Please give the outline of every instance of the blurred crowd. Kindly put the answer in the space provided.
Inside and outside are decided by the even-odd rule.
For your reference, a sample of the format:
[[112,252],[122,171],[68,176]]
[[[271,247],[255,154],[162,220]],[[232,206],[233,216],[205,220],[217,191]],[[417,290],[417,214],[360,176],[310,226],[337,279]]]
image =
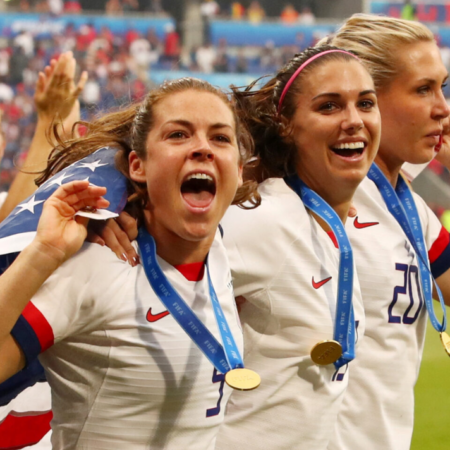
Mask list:
[[[142,11],[149,12],[153,14],[164,15],[171,9],[169,4],[170,0],[149,0],[144,2],[137,0],[98,0],[94,3],[96,7],[83,8],[83,3],[79,0],[14,0],[8,2],[8,9],[28,13],[33,12],[50,14],[57,16],[64,14],[79,14],[87,10],[103,10],[109,15],[114,16]],[[275,14],[273,8],[268,13],[258,0],[225,1],[221,5],[215,0],[202,0],[201,12],[204,17],[213,18],[230,18],[234,20],[248,20],[253,23],[257,23],[269,17],[273,19],[278,18],[286,24],[295,23],[311,24],[315,23],[315,17],[308,2],[296,7],[293,3],[280,3]]]
[[[77,30],[73,24],[69,24],[62,33],[38,40],[30,31],[23,31],[11,38],[0,37],[0,108],[4,113],[3,126],[7,141],[4,160],[0,172],[0,191],[6,189],[14,175],[14,165],[20,162],[21,155],[28,147],[36,120],[33,99],[34,88],[38,74],[53,59],[57,59],[63,52],[72,51],[80,69],[88,72],[88,80],[80,98],[82,118],[88,120],[92,115],[131,100],[139,100],[152,85],[151,70],[184,70],[207,73],[249,73],[260,75],[271,73],[312,42],[306,42],[302,33],[298,33],[292,45],[277,48],[270,40],[260,47],[229,47],[223,38],[215,47],[206,37],[204,44],[191,50],[189,54],[181,55],[180,35],[172,24],[166,25],[164,37],[158,37],[154,29],[149,28],[146,34],[130,28],[123,34],[114,34],[107,26],[98,31],[91,24],[86,24]],[[212,0],[204,3],[210,4]]]

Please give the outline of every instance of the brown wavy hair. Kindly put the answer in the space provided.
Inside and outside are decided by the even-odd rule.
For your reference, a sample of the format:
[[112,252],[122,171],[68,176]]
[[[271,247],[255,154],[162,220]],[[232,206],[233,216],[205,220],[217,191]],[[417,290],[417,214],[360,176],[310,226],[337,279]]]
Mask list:
[[[146,185],[132,180],[129,175],[129,167],[128,156],[133,149],[141,159],[146,159],[146,142],[148,134],[154,124],[154,106],[167,96],[188,90],[212,93],[218,97],[229,107],[233,114],[235,122],[235,129],[241,161],[243,165],[247,164],[253,153],[253,141],[250,134],[237,115],[234,104],[223,91],[214,87],[205,81],[193,78],[187,77],[167,82],[149,92],[143,101],[104,115],[91,122],[81,121],[77,123],[85,126],[87,130],[85,136],[64,141],[59,135],[55,126],[54,131],[58,144],[50,155],[47,167],[37,179],[35,184],[40,185],[56,173],[73,163],[104,147],[111,147],[119,149],[116,156],[116,167],[128,180],[128,194],[129,202],[133,203],[134,216],[140,216],[149,199]],[[260,202],[260,198],[257,192],[257,185],[254,181],[248,180],[237,190],[233,203],[246,208],[252,208],[258,206]]]
[[255,180],[259,182],[272,177],[282,177],[293,174],[295,170],[298,151],[290,138],[290,124],[296,110],[298,94],[302,92],[302,80],[318,66],[333,60],[356,61],[355,57],[344,53],[329,53],[311,62],[297,77],[284,98],[281,110],[278,111],[279,101],[284,88],[295,72],[300,66],[315,55],[331,50],[342,50],[329,44],[318,47],[311,47],[296,55],[282,68],[261,89],[254,89],[264,77],[257,80],[245,88],[232,87],[233,92],[239,115],[249,130],[253,138],[255,149],[254,154],[256,158],[253,168],[249,167],[244,173],[247,180]]

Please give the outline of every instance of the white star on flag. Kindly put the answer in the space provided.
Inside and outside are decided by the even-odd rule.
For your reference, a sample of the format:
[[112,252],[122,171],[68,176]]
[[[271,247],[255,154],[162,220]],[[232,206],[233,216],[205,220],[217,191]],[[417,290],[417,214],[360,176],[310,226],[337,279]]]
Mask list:
[[39,204],[44,202],[44,200],[35,202],[35,196],[34,196],[26,203],[25,203],[18,205],[18,208],[22,208],[14,214],[17,215],[21,213],[26,210],[30,211],[33,215],[34,213],[34,207]]
[[94,173],[96,168],[107,165],[106,163],[102,164],[101,165],[101,160],[96,160],[95,162],[91,163],[82,163],[78,166],[81,168],[88,168],[93,171]]
[[49,180],[46,184],[45,182],[45,187],[49,187],[55,185],[61,186],[66,178],[69,178],[73,175],[67,175],[64,173],[63,172],[60,176],[51,178]]

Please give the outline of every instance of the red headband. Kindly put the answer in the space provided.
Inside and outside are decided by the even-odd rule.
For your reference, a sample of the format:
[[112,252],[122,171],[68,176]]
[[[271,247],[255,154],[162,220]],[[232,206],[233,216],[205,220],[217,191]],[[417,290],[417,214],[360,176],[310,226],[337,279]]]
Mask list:
[[317,54],[310,58],[301,65],[294,73],[286,84],[283,90],[279,101],[278,108],[278,114],[280,114],[283,101],[290,87],[303,69],[312,62],[322,56],[331,53],[343,53],[349,55],[353,57],[359,61],[358,57],[352,53],[348,52],[344,50],[336,49],[332,49]]

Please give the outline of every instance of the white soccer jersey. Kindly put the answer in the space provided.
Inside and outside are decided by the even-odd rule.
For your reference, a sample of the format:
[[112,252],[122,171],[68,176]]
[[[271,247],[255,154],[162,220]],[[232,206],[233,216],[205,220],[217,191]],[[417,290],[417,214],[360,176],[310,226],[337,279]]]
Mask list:
[[[39,341],[36,345],[44,352],[39,355],[52,390],[53,430],[52,444],[57,450],[74,449],[105,449],[118,448],[130,450],[153,449],[213,449],[217,433],[231,389],[223,383],[224,377],[216,372],[211,364],[168,312],[151,288],[141,265],[134,268],[118,259],[110,250],[97,245],[85,244],[79,252],[62,266],[50,277],[27,307],[12,333],[21,342],[20,331],[27,333],[27,325],[31,326]],[[242,335],[236,311],[227,256],[218,232],[208,258],[214,287],[239,348],[242,349]],[[160,264],[169,281],[220,342],[220,337],[209,294],[207,276],[197,282],[186,280],[180,272],[160,258]],[[23,346],[26,355],[31,358],[33,352]]]
[[[388,210],[381,195],[373,182],[366,178],[358,189],[353,200],[359,216],[352,220],[348,220],[346,228],[354,250],[366,317],[366,328],[365,337],[358,349],[358,356],[352,364],[351,376],[336,428],[336,435],[329,448],[335,450],[406,450],[410,448],[414,413],[414,394],[413,389],[417,379],[425,335],[427,316],[420,284],[420,277],[416,255],[399,224]],[[448,233],[444,230],[436,217],[419,196],[414,194],[429,254],[433,273],[438,277],[450,266]],[[439,305],[435,303],[435,308],[440,309]]]
[[[237,207],[230,208],[223,219],[224,239],[231,265],[235,294],[247,298],[240,315],[244,333],[245,352],[244,359],[246,367],[259,373],[262,379],[260,387],[250,392],[233,392],[227,407],[225,421],[219,433],[216,449],[221,450],[237,449],[256,450],[326,449],[346,386],[353,362],[336,372],[334,365],[318,366],[311,361],[310,351],[317,342],[333,338],[338,276],[339,252],[328,235],[310,215],[297,195],[280,179],[270,179],[261,184],[259,191],[262,197],[262,206],[252,210],[243,210]],[[364,332],[363,313],[358,282],[355,275],[353,302],[360,340]]]

